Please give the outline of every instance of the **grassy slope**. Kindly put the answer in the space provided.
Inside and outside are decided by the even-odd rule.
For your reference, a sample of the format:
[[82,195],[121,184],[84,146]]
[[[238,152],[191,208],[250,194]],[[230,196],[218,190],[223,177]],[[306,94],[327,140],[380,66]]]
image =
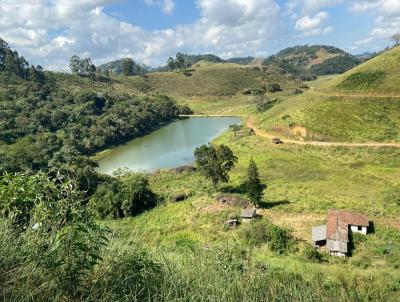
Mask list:
[[[368,149],[326,148],[288,145],[276,146],[256,136],[237,138],[228,132],[215,142],[228,144],[239,158],[238,166],[231,172],[231,181],[223,186],[224,190],[238,191],[245,178],[248,161],[252,155],[259,167],[263,181],[268,185],[262,207],[263,219],[267,218],[280,225],[293,228],[299,241],[299,251],[287,256],[276,256],[263,246],[254,250],[252,259],[268,266],[284,268],[311,277],[321,272],[326,278],[337,281],[342,277],[353,278],[357,275],[373,278],[373,285],[378,280],[392,283],[400,277],[400,273],[396,270],[400,265],[400,240],[396,235],[400,226],[397,218],[400,213],[398,194],[400,182],[399,165],[400,151],[387,149],[372,150]],[[245,245],[237,230],[226,228],[224,224],[229,217],[240,213],[241,208],[219,204],[210,183],[197,173],[179,174],[168,172],[161,172],[151,176],[152,188],[168,200],[173,195],[184,192],[194,194],[186,201],[178,203],[167,202],[153,210],[134,218],[110,221],[106,223],[120,234],[120,244],[139,244],[181,257],[189,251],[199,251],[206,247],[211,248],[234,243],[241,246]],[[311,226],[325,222],[326,209],[333,207],[362,211],[369,215],[370,219],[374,221],[376,232],[368,236],[366,241],[358,243],[351,261],[340,261],[333,257],[327,259],[328,263],[318,264],[306,262],[301,256],[303,240],[309,242]],[[393,252],[388,258],[382,251],[387,247],[388,239],[394,241]]]
[[[341,75],[331,81],[320,87],[321,90],[333,93],[337,93],[337,92],[350,94],[369,94],[371,95],[400,96],[400,71],[399,67],[400,63],[400,47],[395,47],[385,52]],[[361,72],[373,72],[375,71],[382,71],[386,74],[384,79],[378,83],[378,85],[365,88],[361,87],[351,87],[345,88],[340,86],[350,75]]]
[[[258,125],[267,130],[289,136],[293,135],[290,126],[297,125],[307,129],[307,140],[364,142],[372,141],[381,142],[400,142],[400,102],[399,97],[390,97],[390,95],[400,95],[399,69],[400,61],[400,48],[398,47],[383,53],[377,57],[347,72],[328,81],[321,79],[316,83],[309,84],[314,88],[304,94],[291,98],[264,114],[258,117]],[[350,75],[359,72],[373,72],[383,70],[386,74],[385,78],[374,86],[368,86],[368,90],[360,86],[348,86],[344,88],[342,84]],[[378,97],[383,95],[389,97]]]
[[242,95],[242,90],[246,88],[258,88],[271,83],[278,83],[283,88],[283,92],[275,95],[279,97],[287,97],[295,87],[301,84],[287,76],[272,72],[267,72],[258,67],[241,65],[229,63],[213,63],[200,61],[185,73],[175,72],[162,72],[152,73],[142,76],[125,77],[121,76],[113,76],[109,82],[93,82],[88,79],[62,74],[55,74],[58,84],[70,91],[95,90],[100,92],[137,94],[142,95],[156,93],[163,93],[174,97],[180,102],[188,104],[196,113],[213,114],[247,114],[250,110],[249,104],[251,104],[254,98]]

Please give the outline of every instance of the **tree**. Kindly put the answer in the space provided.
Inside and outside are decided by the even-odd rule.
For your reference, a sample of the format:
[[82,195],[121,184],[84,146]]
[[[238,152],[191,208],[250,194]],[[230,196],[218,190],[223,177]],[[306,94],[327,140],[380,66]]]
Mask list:
[[122,71],[124,76],[132,76],[134,71],[134,61],[132,60],[133,59],[127,58],[123,60],[122,65]]
[[200,172],[212,181],[214,188],[216,188],[219,182],[228,182],[229,178],[228,172],[234,167],[238,160],[229,147],[222,145],[215,147],[212,145],[203,145],[195,149],[194,155],[196,159],[196,163]]
[[176,64],[176,68],[177,68],[181,71],[185,71],[186,69],[185,62],[185,58],[183,54],[181,53],[177,53],[176,56],[176,61],[175,59]]
[[247,194],[251,202],[253,202],[254,206],[257,206],[258,204],[262,199],[263,195],[263,191],[265,187],[261,182],[259,178],[259,174],[257,166],[253,158],[252,157],[249,163],[247,177],[248,178],[246,184]]
[[394,40],[396,44],[396,46],[400,44],[400,33],[397,33],[395,34],[391,37],[393,41]]
[[88,70],[89,75],[90,79],[93,79],[91,80],[95,79],[96,67],[94,64],[90,64]]
[[80,64],[81,60],[80,60],[79,56],[75,55],[73,55],[70,60],[70,68],[72,73],[78,75],[80,71]]
[[236,124],[232,124],[234,125],[230,125],[229,128],[230,129],[233,131],[235,137],[236,137],[238,132],[241,130],[241,126]]
[[150,190],[148,178],[144,175],[138,174],[124,174],[116,179],[112,178],[100,185],[91,199],[89,203],[90,207],[95,210],[100,218],[120,218],[128,216],[134,216],[156,206],[158,199],[155,193]]
[[176,66],[176,64],[175,60],[171,57],[169,57],[167,61],[167,67],[169,71],[171,71],[175,70]]

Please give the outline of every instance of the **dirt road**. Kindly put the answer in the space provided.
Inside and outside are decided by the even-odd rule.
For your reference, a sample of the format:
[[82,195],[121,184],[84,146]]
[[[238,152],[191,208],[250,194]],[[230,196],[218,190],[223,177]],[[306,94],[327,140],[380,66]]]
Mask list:
[[[282,138],[280,137],[281,141],[285,143],[295,144],[302,145],[327,146],[331,146],[354,147],[389,147],[400,148],[400,143],[381,143],[377,142],[359,143],[335,142],[329,142],[307,141],[302,141]],[[253,129],[255,134],[258,136],[271,139],[278,136],[255,127],[253,121],[253,117],[250,116],[246,122],[247,127]]]

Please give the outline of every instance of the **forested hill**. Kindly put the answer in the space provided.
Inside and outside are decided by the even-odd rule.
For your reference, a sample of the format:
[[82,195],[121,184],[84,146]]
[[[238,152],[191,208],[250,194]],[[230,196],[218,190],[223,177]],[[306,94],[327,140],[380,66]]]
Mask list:
[[[166,123],[178,118],[179,108],[173,99],[164,95],[142,96],[115,91],[110,85],[101,81],[113,81],[98,75],[91,77],[87,75],[73,75],[44,72],[32,66],[16,52],[9,49],[8,45],[2,40],[0,55],[0,171],[47,170],[54,166],[60,152],[64,152],[62,157],[64,162],[68,161],[66,157],[72,161],[83,155],[87,155],[122,141],[146,134]],[[70,89],[70,85],[77,82],[82,83],[74,90]],[[97,89],[104,86],[109,89]]]
[[303,74],[305,75],[312,76],[343,73],[361,63],[359,59],[352,55],[338,48],[332,46],[318,45],[304,45],[302,46],[298,46],[287,48],[278,52],[277,54],[269,57],[264,61],[263,65],[270,66],[272,65],[278,67],[288,73],[299,75]]
[[[215,55],[211,54],[203,54],[195,55],[183,54],[184,61],[186,67],[190,67],[196,64],[201,61],[204,61],[214,63],[232,63],[240,65],[246,65],[253,61],[255,58],[250,56],[246,57],[238,57],[230,58],[225,60]],[[103,64],[97,67],[98,71],[103,73],[108,71],[114,74],[119,75],[123,74],[123,63],[124,59],[120,59],[109,62]],[[152,67],[147,65],[134,62],[133,69],[133,75],[137,75],[144,74],[151,72],[159,72],[168,71],[167,66],[156,67]]]

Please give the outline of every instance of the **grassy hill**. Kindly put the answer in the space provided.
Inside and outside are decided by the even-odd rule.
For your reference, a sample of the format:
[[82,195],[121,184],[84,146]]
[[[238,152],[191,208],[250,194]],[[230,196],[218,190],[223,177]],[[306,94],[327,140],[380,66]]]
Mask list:
[[383,142],[400,142],[400,136],[400,79],[399,75],[400,57],[400,48],[397,47],[387,51],[343,74],[335,77],[322,78],[315,82],[309,83],[311,90],[299,96],[289,98],[259,117],[259,125],[269,131],[278,133],[282,135],[308,140],[366,142],[372,141]]
[[355,57],[338,48],[332,46],[318,45],[305,45],[303,46],[298,46],[287,48],[278,52],[277,54],[269,57],[264,61],[264,65],[269,66],[274,65],[289,73],[300,75],[322,75],[343,73],[361,62]]
[[383,53],[339,76],[333,80],[320,87],[320,90],[349,94],[357,94],[391,96],[400,96],[400,47],[396,47]]

